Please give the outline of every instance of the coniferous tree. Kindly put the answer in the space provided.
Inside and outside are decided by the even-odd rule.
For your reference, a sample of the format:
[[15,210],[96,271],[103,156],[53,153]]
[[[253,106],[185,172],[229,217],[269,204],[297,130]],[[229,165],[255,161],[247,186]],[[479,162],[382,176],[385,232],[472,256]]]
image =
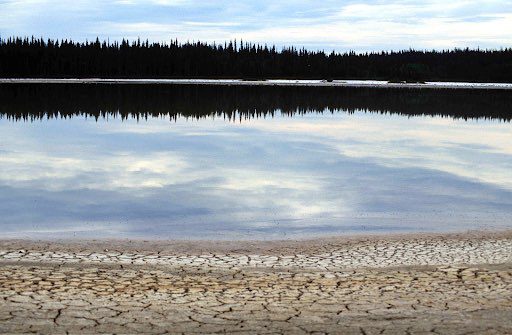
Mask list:
[[279,51],[273,46],[254,44],[241,41],[230,41],[223,44],[208,44],[201,42],[180,43],[176,40],[166,43],[150,43],[146,40],[103,42],[97,38],[92,42],[75,42],[68,40],[50,40],[14,37],[0,40],[0,77],[66,78],[70,77],[131,78],[234,78],[255,79],[278,78],[301,79],[370,79],[428,81],[440,80],[494,82],[512,82],[512,48],[498,50],[462,49],[431,51],[408,50],[393,52],[377,52],[358,54],[352,51],[344,53],[313,51],[291,47]]

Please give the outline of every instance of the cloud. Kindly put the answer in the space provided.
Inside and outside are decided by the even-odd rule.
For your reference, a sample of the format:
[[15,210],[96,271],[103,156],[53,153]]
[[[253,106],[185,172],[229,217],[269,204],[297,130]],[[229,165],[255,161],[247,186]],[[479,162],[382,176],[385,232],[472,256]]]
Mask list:
[[194,3],[192,2],[194,1],[186,0],[147,0],[143,1],[137,0],[114,0],[113,4],[124,5],[133,5],[131,6],[140,5],[146,5],[153,6],[151,5],[164,6],[181,6]]
[[343,2],[328,0],[318,3],[303,0],[291,1],[277,1],[264,0],[256,2],[245,0],[236,1],[146,0],[94,0],[90,1],[78,0],[72,2],[61,0],[35,0],[21,1],[10,0],[0,2],[0,29],[2,36],[21,35],[31,35],[58,38],[93,39],[97,36],[111,39],[138,38],[162,41],[177,38],[183,41],[191,40],[222,41],[234,38],[280,46],[294,44],[315,49],[335,49],[341,51],[352,49],[358,51],[416,48],[439,49],[458,47],[500,48],[512,45],[512,1],[485,0],[477,2],[465,0],[444,1],[436,0],[419,1],[403,0],[386,1],[364,0]]

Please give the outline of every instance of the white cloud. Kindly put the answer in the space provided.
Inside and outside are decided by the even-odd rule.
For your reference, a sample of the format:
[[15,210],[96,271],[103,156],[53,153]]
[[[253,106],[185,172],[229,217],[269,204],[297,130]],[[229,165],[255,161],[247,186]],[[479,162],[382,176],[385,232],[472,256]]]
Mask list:
[[150,5],[167,6],[181,6],[183,5],[192,3],[191,1],[187,0],[134,0],[115,0],[113,4],[126,5],[147,5],[152,6]]
[[12,0],[0,2],[0,30],[3,36],[28,35],[65,38],[70,37],[80,40],[91,39],[97,37],[115,39],[139,37],[159,41],[177,38],[184,41],[189,40],[221,41],[237,38],[262,43],[273,43],[279,46],[292,44],[303,45],[316,49],[321,48],[342,50],[353,49],[358,51],[415,48],[436,48],[471,47],[496,48],[512,46],[512,1],[485,0],[477,2],[466,0],[454,0],[449,2],[437,0],[417,1],[404,0],[382,1],[364,0],[341,3],[334,1],[326,1],[321,4],[315,4],[308,1],[287,1],[273,2],[265,0],[259,2],[222,0],[214,2],[183,0],[131,0],[87,1],[39,0],[17,1]]

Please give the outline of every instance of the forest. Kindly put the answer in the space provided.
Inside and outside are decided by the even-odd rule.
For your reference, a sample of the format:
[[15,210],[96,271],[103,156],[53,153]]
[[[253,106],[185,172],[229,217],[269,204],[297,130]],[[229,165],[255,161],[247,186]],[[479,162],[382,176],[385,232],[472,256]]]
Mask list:
[[132,41],[125,40],[112,42],[104,41],[75,42],[70,40],[47,40],[40,38],[0,38],[0,77],[9,78],[200,78],[208,79],[221,78],[236,78],[248,80],[257,80],[277,78],[288,79],[376,79],[394,81],[461,81],[484,82],[512,82],[512,47],[498,50],[462,49],[436,51],[414,50],[363,53],[349,52],[340,53],[308,50],[289,47],[278,50],[273,46],[254,44],[241,41],[232,41],[221,44],[198,42],[181,43],[176,40],[165,43],[152,43],[140,40]]
[[28,122],[45,119],[80,117],[93,118],[97,120],[114,118],[143,120],[150,118],[166,118],[172,121],[179,119],[221,118],[235,122],[242,122],[247,119],[282,116],[291,117],[314,113],[352,113],[361,112],[402,115],[407,117],[422,116],[437,116],[460,119],[490,119],[511,122],[512,95],[508,91],[498,90],[385,88],[381,89],[338,87],[297,87],[186,85],[111,85],[92,84],[88,85],[74,84],[0,84],[0,119]]

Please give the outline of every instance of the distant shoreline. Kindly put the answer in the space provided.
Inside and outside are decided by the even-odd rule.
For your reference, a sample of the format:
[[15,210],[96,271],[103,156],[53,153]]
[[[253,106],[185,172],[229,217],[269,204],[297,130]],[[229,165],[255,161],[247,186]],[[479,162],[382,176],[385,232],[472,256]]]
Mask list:
[[366,88],[405,88],[452,89],[507,90],[512,90],[512,83],[481,83],[459,82],[437,82],[415,83],[392,83],[385,81],[361,80],[335,80],[331,81],[321,80],[265,80],[257,81],[238,79],[112,79],[90,78],[79,79],[71,78],[0,78],[0,84],[109,84],[168,85],[211,85],[234,86],[289,86],[293,87],[297,86],[306,87],[343,87]]

